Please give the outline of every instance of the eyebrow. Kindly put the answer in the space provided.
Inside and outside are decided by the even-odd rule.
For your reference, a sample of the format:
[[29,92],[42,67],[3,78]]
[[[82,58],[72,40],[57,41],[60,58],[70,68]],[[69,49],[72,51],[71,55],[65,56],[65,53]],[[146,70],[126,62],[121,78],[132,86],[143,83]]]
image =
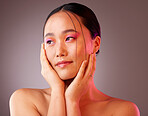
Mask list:
[[[62,34],[68,33],[69,32],[73,32],[78,33],[76,30],[72,29],[68,29],[63,31],[62,30]],[[44,38],[48,36],[54,36],[54,33],[47,33],[44,37]]]

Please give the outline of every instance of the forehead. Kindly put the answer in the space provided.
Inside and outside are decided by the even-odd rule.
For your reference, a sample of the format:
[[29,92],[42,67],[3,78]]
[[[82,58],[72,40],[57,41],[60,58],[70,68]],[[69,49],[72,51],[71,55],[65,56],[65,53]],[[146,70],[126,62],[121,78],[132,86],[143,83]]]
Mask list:
[[52,33],[56,32],[54,33],[58,32],[68,29],[73,29],[79,31],[81,30],[80,26],[80,22],[82,27],[83,27],[83,25],[79,16],[75,15],[75,17],[72,13],[65,11],[67,12],[60,11],[60,12],[53,14],[48,20],[45,26],[44,34],[48,33],[49,32],[54,32]]

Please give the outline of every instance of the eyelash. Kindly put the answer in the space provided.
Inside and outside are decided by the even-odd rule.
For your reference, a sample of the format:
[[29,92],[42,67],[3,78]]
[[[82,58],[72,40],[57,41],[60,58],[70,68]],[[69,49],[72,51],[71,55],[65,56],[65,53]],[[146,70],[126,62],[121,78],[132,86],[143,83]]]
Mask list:
[[77,39],[74,37],[67,37],[66,40],[67,42],[67,38],[68,39],[72,38],[73,39],[68,41],[71,41]]
[[[76,37],[68,36],[70,37],[67,37],[65,41],[69,41],[68,42],[72,41],[76,39]],[[50,45],[55,43],[54,42],[53,40],[52,40],[47,40],[46,43]],[[70,40],[68,40],[69,38]],[[73,39],[71,39],[71,38],[72,38]]]
[[51,40],[47,40],[46,43],[49,44],[53,44],[50,42],[54,42]]

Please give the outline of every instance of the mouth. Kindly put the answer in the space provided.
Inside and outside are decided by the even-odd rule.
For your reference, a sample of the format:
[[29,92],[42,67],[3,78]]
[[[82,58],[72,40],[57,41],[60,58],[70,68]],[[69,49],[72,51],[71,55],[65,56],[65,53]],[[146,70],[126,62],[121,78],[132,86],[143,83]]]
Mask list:
[[65,67],[70,64],[74,62],[72,61],[62,61],[58,62],[55,66],[62,68]]

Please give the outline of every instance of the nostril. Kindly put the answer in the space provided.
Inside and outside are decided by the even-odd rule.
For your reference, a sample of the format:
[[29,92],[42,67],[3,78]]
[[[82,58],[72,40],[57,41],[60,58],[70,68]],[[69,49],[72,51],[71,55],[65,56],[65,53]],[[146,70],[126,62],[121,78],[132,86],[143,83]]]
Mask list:
[[68,53],[66,48],[60,47],[62,48],[57,49],[56,53],[56,57],[60,57],[67,56]]
[[60,42],[56,44],[56,57],[62,57],[67,55],[68,54],[66,45],[62,42]]
[[66,56],[63,54],[58,54],[55,56],[59,57]]

